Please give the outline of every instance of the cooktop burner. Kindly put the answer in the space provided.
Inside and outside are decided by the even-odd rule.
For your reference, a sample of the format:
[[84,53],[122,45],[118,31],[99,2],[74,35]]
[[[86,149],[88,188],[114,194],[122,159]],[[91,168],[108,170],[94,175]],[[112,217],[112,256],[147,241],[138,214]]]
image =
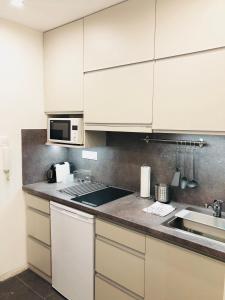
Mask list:
[[126,190],[121,189],[113,187],[106,187],[106,188],[96,191],[83,195],[73,198],[71,200],[85,204],[91,206],[96,207],[102,205],[128,195],[133,193],[133,192]]

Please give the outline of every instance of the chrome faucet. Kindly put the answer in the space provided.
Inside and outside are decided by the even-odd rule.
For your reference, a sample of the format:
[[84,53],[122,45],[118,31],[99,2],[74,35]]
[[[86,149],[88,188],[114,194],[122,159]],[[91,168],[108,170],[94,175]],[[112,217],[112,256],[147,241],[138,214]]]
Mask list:
[[222,208],[224,201],[220,200],[214,200],[214,202],[209,204],[206,204],[206,206],[207,208],[212,207],[212,208],[214,212],[213,211],[213,216],[216,217],[221,218],[222,214]]

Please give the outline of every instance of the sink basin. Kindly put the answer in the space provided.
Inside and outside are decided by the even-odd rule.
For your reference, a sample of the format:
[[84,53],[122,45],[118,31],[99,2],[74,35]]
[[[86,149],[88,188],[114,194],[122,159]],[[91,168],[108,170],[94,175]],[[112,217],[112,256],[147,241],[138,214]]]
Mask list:
[[163,224],[165,226],[188,232],[209,238],[218,241],[225,243],[225,218],[217,218],[206,214],[201,212],[201,209],[188,208],[182,210],[176,214],[173,218]]

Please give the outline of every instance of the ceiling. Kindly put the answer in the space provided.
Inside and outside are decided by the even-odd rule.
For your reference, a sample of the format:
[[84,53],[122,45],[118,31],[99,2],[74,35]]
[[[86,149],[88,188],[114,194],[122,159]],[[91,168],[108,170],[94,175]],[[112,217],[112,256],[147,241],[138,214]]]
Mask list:
[[2,18],[16,22],[41,31],[46,31],[61,25],[72,21],[102,9],[110,6],[125,1],[119,0],[24,0],[25,5],[20,8],[15,7],[10,4],[10,0],[0,0],[0,18]]

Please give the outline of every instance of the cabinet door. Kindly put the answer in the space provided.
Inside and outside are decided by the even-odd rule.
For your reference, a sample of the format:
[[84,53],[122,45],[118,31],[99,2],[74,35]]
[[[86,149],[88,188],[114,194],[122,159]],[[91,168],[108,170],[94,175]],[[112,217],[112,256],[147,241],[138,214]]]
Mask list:
[[157,20],[156,27],[156,58],[172,56],[174,55],[188,53],[225,46],[225,17],[224,19],[225,4],[225,0],[157,0],[156,19]]
[[147,242],[148,252],[146,260],[146,300],[150,300],[154,299],[161,300],[173,300],[177,299],[188,300],[198,300],[202,299],[207,300],[223,300],[224,288],[225,264],[209,258],[184,249],[152,238],[147,238]]
[[83,88],[83,20],[79,20],[47,32],[44,35],[44,51],[45,73],[45,95],[46,105],[45,110],[48,112],[68,112],[83,111],[83,96],[82,92]]
[[225,87],[224,83],[225,73],[225,49],[220,49],[203,53],[198,53],[181,57],[176,57],[169,59],[161,60],[156,62],[155,73],[154,111],[154,121],[153,128],[158,130],[167,131],[205,131],[209,132],[211,131],[218,132],[225,131],[224,110],[225,112]]
[[129,0],[114,6],[87,17],[84,20],[84,69],[87,71],[105,68],[149,60],[152,60],[154,56],[154,42],[155,20],[155,0]]
[[85,95],[85,123],[104,124],[122,124],[133,125],[137,124],[148,125],[152,123],[152,106],[153,84],[153,62],[149,62],[145,63],[92,72],[85,74],[85,87],[84,91]]

